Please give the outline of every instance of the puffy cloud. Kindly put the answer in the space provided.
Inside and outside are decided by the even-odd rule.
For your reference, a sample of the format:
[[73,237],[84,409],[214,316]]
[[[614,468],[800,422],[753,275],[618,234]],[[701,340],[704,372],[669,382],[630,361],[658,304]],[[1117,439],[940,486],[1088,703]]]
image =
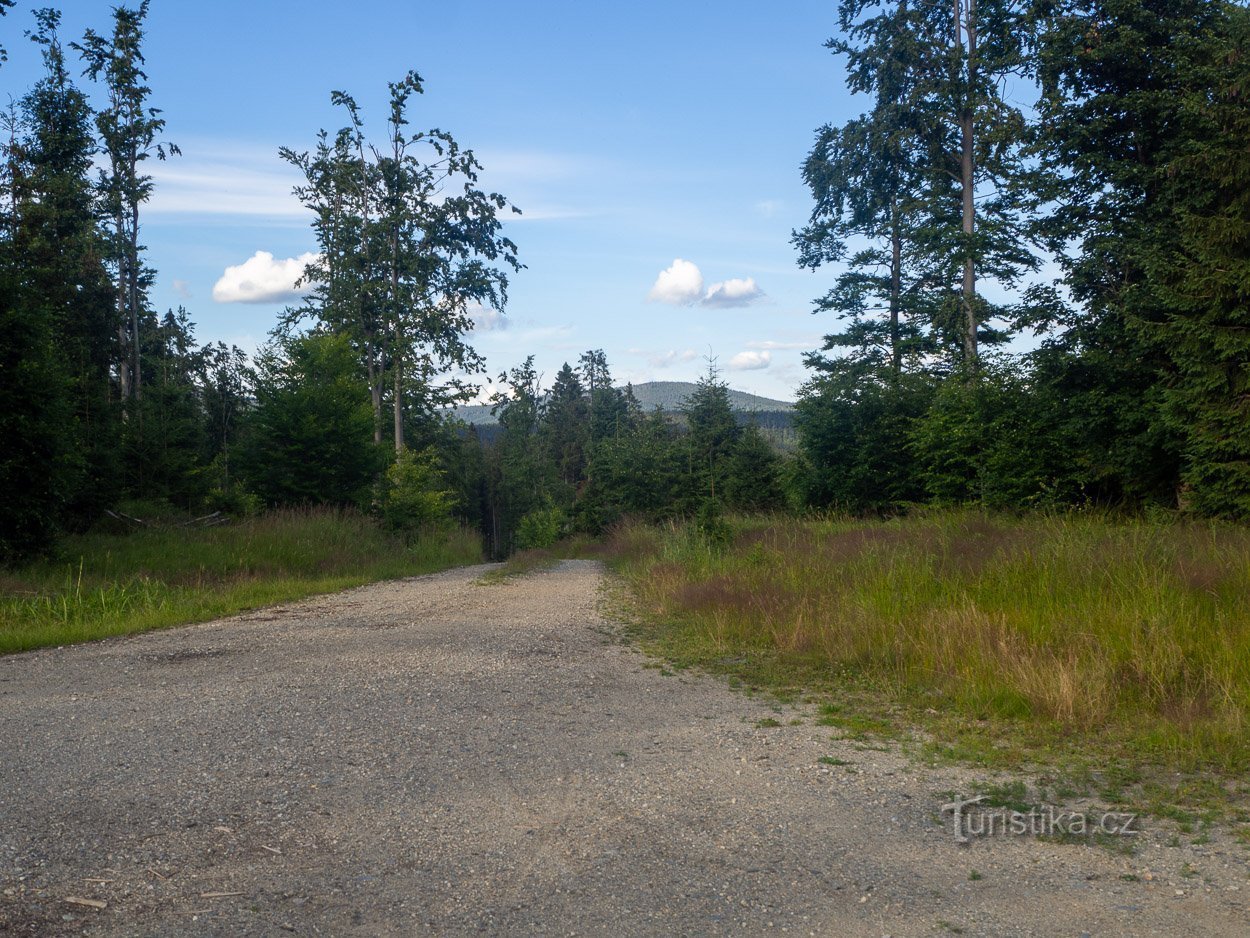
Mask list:
[[701,302],[704,306],[725,308],[747,306],[764,295],[754,280],[750,277],[743,279],[732,279],[717,283],[709,287],[706,294]]
[[698,302],[703,292],[704,280],[699,268],[694,264],[677,257],[670,266],[659,274],[648,295],[648,300],[676,305],[689,305]]
[[739,352],[730,359],[728,366],[731,370],[755,370],[766,369],[771,365],[772,357],[769,351],[752,351]]
[[698,305],[714,308],[746,307],[765,295],[752,278],[736,278],[714,283],[704,291],[704,278],[696,264],[677,257],[671,265],[659,274],[648,295],[648,301],[678,305]]
[[218,303],[271,303],[298,299],[303,294],[295,285],[303,274],[306,265],[316,260],[317,254],[306,253],[296,258],[276,259],[270,252],[258,251],[241,265],[228,266],[213,288],[212,297]]

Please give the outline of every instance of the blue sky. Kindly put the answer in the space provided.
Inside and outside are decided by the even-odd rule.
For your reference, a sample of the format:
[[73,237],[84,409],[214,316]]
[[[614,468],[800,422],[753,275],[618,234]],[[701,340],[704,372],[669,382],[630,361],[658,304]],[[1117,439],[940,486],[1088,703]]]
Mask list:
[[[388,83],[414,68],[426,81],[426,93],[412,108],[414,126],[439,126],[479,153],[488,186],[504,193],[526,213],[507,227],[527,268],[514,277],[503,327],[486,320],[474,340],[494,374],[533,353],[546,376],[587,348],[604,348],[618,380],[693,380],[713,354],[732,387],[790,399],[806,376],[800,359],[834,323],[810,314],[812,299],[826,290],[836,271],[799,271],[788,237],[811,210],[798,170],[820,123],[844,121],[859,108],[846,98],[837,61],[821,45],[835,29],[832,3],[568,3],[280,2],[152,0],[146,48],[150,86],[183,156],[152,167],[158,190],[144,217],[144,238],[159,276],[153,298],[159,309],[185,304],[202,340],[225,340],[251,349],[263,342],[285,301],[240,302],[239,280],[276,284],[291,266],[281,262],[316,249],[307,218],[288,192],[296,178],[277,156],[278,147],[310,148],[319,128],[338,129],[343,117],[328,104],[331,89],[347,90],[380,122]],[[20,38],[36,3],[22,1],[1,25],[11,61],[0,70],[0,93],[17,98],[40,74],[35,48]],[[110,3],[76,0],[62,4],[64,40],[77,39],[87,26],[108,30]],[[252,258],[244,274],[225,275]]]

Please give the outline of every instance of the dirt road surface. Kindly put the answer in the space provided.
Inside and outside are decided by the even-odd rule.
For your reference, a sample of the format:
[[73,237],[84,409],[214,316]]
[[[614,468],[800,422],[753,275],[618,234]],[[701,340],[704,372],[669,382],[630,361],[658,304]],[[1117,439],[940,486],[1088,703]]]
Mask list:
[[998,835],[959,845],[940,804],[984,777],[971,770],[925,766],[902,754],[836,738],[807,713],[744,696],[713,677],[666,673],[624,643],[599,611],[602,571],[590,561],[566,561],[552,570],[482,585],[482,567],[383,584],[199,626],[0,659],[0,933],[7,935],[753,935],[1250,935],[1250,852],[1223,834],[1199,845],[1147,821],[1130,856],[1104,847]]

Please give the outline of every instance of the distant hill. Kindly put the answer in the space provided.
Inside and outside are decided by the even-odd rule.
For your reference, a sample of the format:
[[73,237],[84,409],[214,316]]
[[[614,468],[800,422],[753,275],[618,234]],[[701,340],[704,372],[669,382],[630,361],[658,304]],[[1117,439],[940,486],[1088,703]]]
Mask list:
[[[645,412],[658,408],[665,411],[678,411],[682,402],[697,388],[693,382],[668,382],[658,381],[633,385],[633,392]],[[771,412],[791,412],[794,408],[794,403],[771,399],[741,391],[729,389],[730,406],[736,411],[742,413]],[[463,405],[455,408],[456,415],[467,423],[483,426],[495,425],[498,421],[491,413],[491,405]]]
[[[690,382],[662,382],[658,381],[633,385],[633,393],[645,410],[651,410],[658,406],[663,410],[672,411],[679,409],[680,404],[695,391],[696,385]],[[772,412],[788,412],[794,409],[794,403],[767,398],[741,391],[729,389],[730,406],[736,411],[745,412],[767,411]]]

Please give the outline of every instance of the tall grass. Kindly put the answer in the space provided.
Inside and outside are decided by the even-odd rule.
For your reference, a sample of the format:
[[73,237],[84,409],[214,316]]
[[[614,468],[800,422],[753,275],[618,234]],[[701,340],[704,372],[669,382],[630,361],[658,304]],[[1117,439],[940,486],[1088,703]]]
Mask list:
[[0,653],[63,644],[211,619],[243,610],[380,580],[420,574],[481,561],[481,541],[472,531],[460,530],[418,537],[409,545],[385,533],[371,518],[354,511],[326,509],[277,511],[236,524],[207,529],[153,528],[126,534],[89,534],[67,540],[56,559],[0,573]]
[[1250,767],[1250,530],[1229,526],[1166,524],[1082,516],[1012,518],[953,513],[882,522],[770,520],[737,522],[732,543],[720,548],[685,527],[627,528],[617,533],[616,550],[622,570],[652,614],[653,636],[672,654],[705,664],[740,654],[771,662],[776,681],[856,681],[912,711],[1012,724],[1022,733],[1043,728],[1045,738],[1101,742],[1174,767],[1214,766],[1232,772]]

